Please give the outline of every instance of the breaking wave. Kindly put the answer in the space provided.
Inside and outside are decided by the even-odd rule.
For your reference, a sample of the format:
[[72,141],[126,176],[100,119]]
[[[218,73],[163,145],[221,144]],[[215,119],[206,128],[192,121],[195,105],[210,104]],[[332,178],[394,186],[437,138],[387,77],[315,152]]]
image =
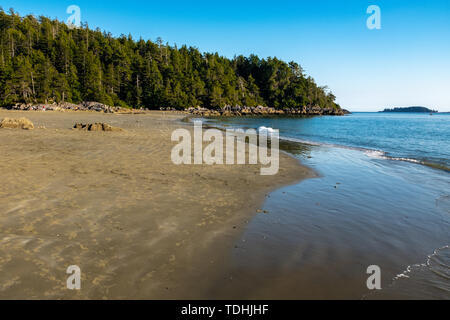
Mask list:
[[336,144],[324,143],[320,143],[301,139],[282,136],[280,139],[287,141],[300,143],[315,146],[320,146],[340,148],[351,150],[355,150],[364,152],[367,156],[371,158],[406,162],[423,165],[436,169],[438,169],[450,172],[450,168],[442,164],[435,163],[427,161],[412,158],[402,157],[396,157],[388,155],[387,152],[381,150],[377,150],[358,147],[354,147]]

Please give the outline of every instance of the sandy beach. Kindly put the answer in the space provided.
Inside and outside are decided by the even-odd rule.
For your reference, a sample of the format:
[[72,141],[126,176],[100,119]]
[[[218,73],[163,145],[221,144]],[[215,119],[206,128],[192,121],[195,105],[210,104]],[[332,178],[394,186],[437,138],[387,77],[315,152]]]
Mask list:
[[[183,299],[216,298],[211,293],[226,282],[229,286],[233,280],[227,273],[227,264],[232,254],[234,242],[239,237],[248,221],[257,214],[267,194],[276,188],[297,182],[314,174],[295,159],[281,152],[279,173],[275,176],[260,176],[260,165],[186,165],[176,166],[171,162],[170,155],[173,144],[170,137],[174,129],[189,125],[179,121],[184,115],[165,112],[150,112],[143,114],[107,114],[83,112],[24,112],[0,111],[0,119],[26,117],[34,123],[35,130],[0,129],[0,299]],[[71,129],[75,123],[89,123],[102,122],[124,129],[124,132],[88,132]],[[79,265],[82,273],[82,287],[80,291],[66,289],[66,268],[71,265]]]

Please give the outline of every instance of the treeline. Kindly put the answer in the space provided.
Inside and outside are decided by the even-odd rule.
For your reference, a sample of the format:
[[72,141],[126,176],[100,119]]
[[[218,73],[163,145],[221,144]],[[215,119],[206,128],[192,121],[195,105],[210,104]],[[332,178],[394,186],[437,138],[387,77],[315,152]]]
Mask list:
[[140,40],[136,41],[130,36],[113,37],[110,33],[90,30],[86,24],[79,28],[71,29],[64,23],[44,17],[20,16],[11,9],[7,14],[0,7],[0,106],[7,106],[16,103],[38,103],[95,101],[114,106],[157,109],[161,107],[171,107],[179,109],[199,106],[209,108],[218,108],[226,105],[253,106],[262,105],[276,108],[310,106],[319,106],[323,108],[340,108],[335,102],[335,96],[325,87],[319,87],[312,78],[305,75],[300,65],[294,62],[287,63],[275,58],[261,59],[253,55],[249,57],[239,56],[231,60],[216,53],[202,53],[196,48],[184,46],[179,48],[165,44],[159,37],[156,42]]

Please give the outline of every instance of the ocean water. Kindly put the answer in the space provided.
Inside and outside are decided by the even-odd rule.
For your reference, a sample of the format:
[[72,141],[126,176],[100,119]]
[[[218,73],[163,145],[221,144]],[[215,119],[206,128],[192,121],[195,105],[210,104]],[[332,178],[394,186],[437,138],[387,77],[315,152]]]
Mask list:
[[344,117],[327,117],[297,118],[283,117],[259,118],[255,117],[223,118],[219,121],[223,125],[230,125],[235,127],[256,128],[263,126],[280,130],[280,136],[285,139],[310,144],[318,144],[360,149],[377,157],[384,157],[404,161],[419,162],[423,164],[439,167],[450,171],[450,113],[435,114],[431,115],[420,113],[354,113]]
[[[295,156],[304,164],[316,171],[318,177],[274,191],[267,197],[263,207],[267,214],[256,213],[237,241],[231,256],[230,274],[234,280],[216,290],[225,298],[314,299],[450,299],[450,152],[450,115],[356,113],[345,117],[290,118],[245,118],[205,119],[212,125],[224,127],[259,128],[263,126],[280,130],[281,148]],[[382,290],[369,290],[366,285],[369,265],[378,265],[381,270]]]

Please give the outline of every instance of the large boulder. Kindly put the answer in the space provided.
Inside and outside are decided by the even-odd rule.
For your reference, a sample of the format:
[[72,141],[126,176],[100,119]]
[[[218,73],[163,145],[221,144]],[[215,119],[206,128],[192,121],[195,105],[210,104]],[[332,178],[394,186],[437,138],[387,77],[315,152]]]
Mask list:
[[25,118],[16,119],[8,118],[4,118],[0,123],[0,128],[8,128],[19,129],[30,130],[34,129],[34,124],[29,120]]

